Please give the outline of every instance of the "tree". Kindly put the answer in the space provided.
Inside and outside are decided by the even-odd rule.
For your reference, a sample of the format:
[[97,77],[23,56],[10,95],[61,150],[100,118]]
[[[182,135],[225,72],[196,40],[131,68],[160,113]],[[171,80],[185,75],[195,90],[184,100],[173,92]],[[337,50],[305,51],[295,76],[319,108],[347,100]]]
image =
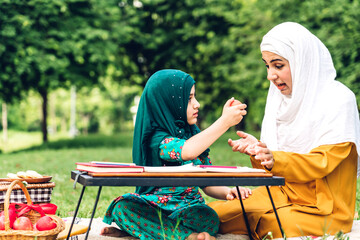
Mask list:
[[337,71],[337,79],[349,87],[355,94],[357,98],[358,107],[360,110],[360,24],[358,20],[360,19],[360,0],[338,0],[326,1],[322,0],[320,1],[307,1],[304,5],[303,12],[312,9],[307,15],[305,15],[302,20],[324,43],[328,48],[333,58],[334,64]]
[[[125,0],[121,1],[79,0],[0,0],[0,98],[7,103],[21,97],[31,89],[35,89],[42,96],[44,117],[43,123],[44,141],[46,137],[47,94],[59,87],[69,88],[72,84],[78,89],[84,86],[98,86],[103,90],[109,81],[115,80],[118,84],[133,85],[144,87],[149,76],[158,70],[166,68],[177,68],[189,73],[194,77],[201,106],[199,122],[204,127],[220,115],[223,103],[233,95],[248,105],[248,113],[240,127],[255,131],[260,129],[269,83],[266,79],[266,71],[261,59],[259,45],[263,35],[278,23],[286,21],[296,21],[307,27],[322,40],[332,53],[339,80],[343,82],[355,92],[359,103],[360,93],[359,42],[360,36],[359,9],[359,0],[304,0],[288,0],[276,1],[256,0],[252,1],[240,0],[194,0]],[[130,101],[119,95],[108,92],[114,101]],[[123,109],[113,115],[118,117],[127,112]]]
[[[260,40],[258,29],[260,29],[263,18],[254,6],[253,2],[239,0],[235,1],[220,0],[216,1],[211,0],[191,1],[161,0],[145,0],[140,2],[136,1],[121,1],[121,19],[120,24],[128,31],[130,38],[122,44],[125,53],[136,66],[126,71],[120,76],[119,80],[125,76],[134,83],[144,86],[148,77],[158,70],[165,68],[175,68],[180,69],[191,74],[197,82],[197,92],[201,94],[199,98],[202,106],[200,121],[210,122],[220,115],[222,105],[229,97],[234,96],[245,102],[254,100],[253,109],[249,117],[257,120],[253,127],[261,121],[260,113],[256,108],[258,102],[265,103],[258,96],[264,94],[266,86],[259,75],[258,66],[262,64],[258,47]],[[264,77],[265,69],[260,75]],[[136,74],[137,78],[130,78]]]
[[49,92],[59,87],[68,87],[72,85],[79,87],[97,83],[99,76],[104,74],[107,66],[111,60],[117,45],[108,40],[110,29],[103,28],[102,19],[98,14],[98,1],[70,0],[65,1],[55,0],[31,0],[27,1],[17,0],[1,0],[0,5],[0,28],[2,29],[0,39],[0,59],[2,63],[0,77],[2,84],[0,88],[1,98],[6,102],[11,101],[15,98],[21,98],[21,94],[31,89],[36,90],[41,96],[43,100],[42,110],[43,114],[42,127],[43,141],[47,142],[47,109],[48,101],[47,97]]

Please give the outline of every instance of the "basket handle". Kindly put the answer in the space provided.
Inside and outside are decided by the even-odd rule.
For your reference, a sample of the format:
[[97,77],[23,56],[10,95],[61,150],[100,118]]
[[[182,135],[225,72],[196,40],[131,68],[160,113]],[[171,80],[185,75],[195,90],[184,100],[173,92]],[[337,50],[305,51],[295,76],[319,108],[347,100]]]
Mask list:
[[10,196],[13,189],[16,184],[20,186],[25,195],[27,202],[28,205],[32,205],[32,201],[28,192],[28,191],[24,185],[20,180],[16,180],[12,181],[7,190],[5,197],[4,206],[5,228],[6,231],[10,230],[10,221],[9,214]]

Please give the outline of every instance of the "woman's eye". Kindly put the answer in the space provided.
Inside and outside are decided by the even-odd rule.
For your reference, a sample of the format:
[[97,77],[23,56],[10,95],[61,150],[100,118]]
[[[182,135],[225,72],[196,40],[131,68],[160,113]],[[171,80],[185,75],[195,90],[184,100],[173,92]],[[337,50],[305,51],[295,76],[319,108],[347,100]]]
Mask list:
[[275,67],[278,69],[280,69],[285,65],[276,65]]

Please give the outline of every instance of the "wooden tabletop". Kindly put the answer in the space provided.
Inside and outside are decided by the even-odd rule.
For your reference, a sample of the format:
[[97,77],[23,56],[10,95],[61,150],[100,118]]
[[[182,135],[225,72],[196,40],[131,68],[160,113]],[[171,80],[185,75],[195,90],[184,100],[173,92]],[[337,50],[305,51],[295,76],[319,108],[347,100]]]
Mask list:
[[125,172],[127,173],[88,173],[88,175],[95,177],[272,177],[273,175],[272,173],[262,172],[149,172],[135,173],[131,173]]

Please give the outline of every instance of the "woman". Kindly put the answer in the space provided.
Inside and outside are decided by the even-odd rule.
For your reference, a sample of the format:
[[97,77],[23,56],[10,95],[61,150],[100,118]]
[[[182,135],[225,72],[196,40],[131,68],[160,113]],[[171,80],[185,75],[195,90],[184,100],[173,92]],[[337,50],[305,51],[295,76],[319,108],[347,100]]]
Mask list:
[[[234,99],[228,100],[223,109],[222,117],[201,133],[196,125],[200,105],[195,96],[195,82],[191,76],[179,70],[161,70],[152,75],[146,85],[140,101],[136,119],[133,146],[133,160],[137,165],[146,166],[181,165],[191,163],[197,165],[202,164],[211,165],[208,155],[208,147],[232,126],[240,122],[246,113],[246,105]],[[205,203],[194,181],[194,186],[184,187],[137,187],[136,193],[126,194],[114,200],[107,211],[104,222],[110,224],[114,221],[121,229],[107,227],[102,231],[102,235],[122,236],[125,232],[141,239],[199,239],[210,240],[217,233],[219,222],[217,214],[209,207]],[[231,189],[227,187],[206,187],[202,189],[207,195],[220,199],[233,199],[236,195],[236,188]],[[252,193],[250,189],[242,188],[240,193],[245,197]]]
[[[296,23],[287,22],[276,26],[264,36],[261,45],[262,58],[267,68],[267,77],[271,84],[268,94],[261,133],[261,141],[244,132],[238,132],[240,139],[235,141],[229,140],[229,144],[233,150],[250,155],[253,168],[263,168],[277,176],[285,177],[285,185],[270,188],[284,232],[287,237],[297,237],[307,235],[321,236],[325,234],[334,234],[340,231],[347,232],[351,231],[355,209],[357,173],[360,149],[360,139],[359,116],[355,96],[347,87],[335,80],[336,74],[329,51],[319,39],[302,26]],[[253,190],[252,196],[244,201],[252,232],[255,238],[260,239],[272,231],[274,239],[282,237],[281,232],[277,224],[265,186]],[[226,201],[217,201],[209,204],[218,214],[221,222],[220,233],[247,234],[238,201]]]

